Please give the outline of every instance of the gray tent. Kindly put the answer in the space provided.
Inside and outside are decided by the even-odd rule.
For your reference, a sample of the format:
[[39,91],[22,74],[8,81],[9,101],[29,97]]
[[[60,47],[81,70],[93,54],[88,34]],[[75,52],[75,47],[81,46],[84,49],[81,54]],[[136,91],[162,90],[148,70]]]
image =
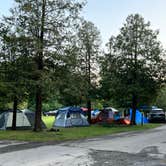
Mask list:
[[58,126],[59,127],[66,127],[81,126],[89,126],[89,124],[85,116],[84,116],[82,111],[81,108],[77,107],[65,107],[67,108],[63,108],[58,111],[58,114],[54,123],[53,126],[54,127]]
[[[21,110],[25,115],[28,119],[32,127],[34,127],[35,117],[35,112],[31,111],[28,109],[23,109],[25,110]],[[42,128],[46,128],[46,126],[44,122],[42,120]]]
[[[19,129],[32,129],[34,126],[34,117],[35,117],[33,112],[31,111],[29,111],[29,113],[23,111],[17,110],[16,124],[16,128]],[[0,114],[0,130],[12,129],[11,128],[12,126],[13,112],[12,110],[7,110],[9,111],[5,111]],[[43,128],[45,128],[46,127],[43,122]]]

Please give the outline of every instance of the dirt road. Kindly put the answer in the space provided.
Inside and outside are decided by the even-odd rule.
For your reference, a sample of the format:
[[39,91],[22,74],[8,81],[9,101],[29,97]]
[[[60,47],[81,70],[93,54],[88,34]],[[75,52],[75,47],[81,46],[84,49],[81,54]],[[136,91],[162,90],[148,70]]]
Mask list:
[[96,138],[76,141],[72,141],[58,144],[48,143],[30,143],[26,142],[6,141],[0,141],[0,166],[166,166],[166,125],[157,128],[142,132],[133,132],[117,134],[110,136],[104,136]]

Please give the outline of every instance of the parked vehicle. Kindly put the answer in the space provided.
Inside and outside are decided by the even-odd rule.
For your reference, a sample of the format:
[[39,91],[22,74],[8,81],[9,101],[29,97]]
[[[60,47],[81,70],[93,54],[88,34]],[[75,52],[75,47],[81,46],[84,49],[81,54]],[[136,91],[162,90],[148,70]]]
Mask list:
[[166,122],[166,118],[164,110],[160,108],[154,108],[156,109],[152,109],[149,113],[149,122]]
[[43,115],[46,116],[55,116],[57,114],[58,110],[52,110],[54,111],[43,112]]

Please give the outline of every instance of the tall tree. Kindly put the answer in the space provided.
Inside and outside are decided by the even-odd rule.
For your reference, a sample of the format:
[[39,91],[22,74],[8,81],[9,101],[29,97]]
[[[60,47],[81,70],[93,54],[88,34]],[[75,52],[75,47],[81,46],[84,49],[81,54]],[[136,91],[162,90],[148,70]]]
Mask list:
[[2,88],[1,91],[2,91],[4,95],[0,96],[4,98],[9,102],[13,101],[13,114],[12,129],[16,131],[16,115],[18,102],[20,102],[25,95],[26,94],[25,73],[25,69],[24,64],[25,66],[27,61],[26,56],[24,58],[25,50],[27,49],[24,49],[24,53],[22,49],[24,46],[25,48],[25,44],[23,44],[24,40],[24,38],[19,37],[19,38],[15,36],[15,34],[11,32],[9,27],[6,26],[1,24],[0,32],[1,46],[1,53],[0,55],[1,63],[0,67],[1,71],[1,84],[3,84],[5,88]]
[[166,112],[166,85],[163,85],[163,86],[158,93],[155,100],[155,104],[160,107],[164,109]]
[[91,22],[87,21],[83,21],[78,33],[78,46],[80,51],[79,54],[79,60],[80,72],[84,79],[85,85],[85,89],[84,90],[86,98],[88,111],[88,120],[90,124],[91,122],[91,103],[92,93],[93,87],[97,81],[96,80],[97,77],[96,76],[98,66],[97,64],[97,60],[99,56],[100,52],[100,46],[101,42],[100,37],[100,33],[96,26]]
[[33,74],[34,75],[34,79],[36,86],[35,90],[36,92],[36,103],[35,124],[34,131],[41,131],[41,120],[42,102],[42,98],[44,82],[45,75],[49,70],[46,65],[48,60],[53,62],[53,64],[59,63],[63,63],[61,56],[65,56],[63,49],[69,42],[69,40],[74,28],[76,27],[77,23],[78,14],[81,8],[83,7],[84,3],[76,0],[67,0],[69,1],[61,0],[54,0],[56,1],[48,0],[15,0],[17,6],[11,10],[12,14],[12,17],[6,19],[12,28],[16,30],[18,35],[22,34],[23,35],[31,40],[31,46],[29,49],[30,55],[34,60],[36,64],[36,68]]
[[33,68],[32,61],[32,59],[29,52],[31,47],[32,47],[31,40],[29,37],[19,31],[17,28],[15,20],[15,16],[11,16],[13,17],[3,17],[1,21],[0,31],[1,47],[1,52],[0,56],[1,62],[1,80],[5,86],[6,91],[5,92],[3,88],[2,90],[4,94],[5,93],[6,102],[10,102],[13,101],[13,110],[12,129],[16,131],[16,124],[17,118],[16,120],[17,109],[18,103],[21,102],[24,97],[27,96],[27,88],[29,81],[31,71],[32,72],[31,68]]
[[101,74],[102,78],[102,84],[103,88],[108,88],[112,98],[121,106],[123,106],[127,103],[131,103],[131,107],[133,108],[132,119],[132,124],[135,124],[135,115],[138,104],[144,104],[149,102],[156,93],[161,84],[164,79],[165,62],[163,58],[165,55],[160,43],[157,39],[158,31],[153,31],[150,27],[150,22],[145,22],[143,17],[138,14],[134,15],[129,15],[126,20],[126,22],[120,30],[119,35],[111,37],[108,46],[109,50],[105,57],[103,61],[103,68]]

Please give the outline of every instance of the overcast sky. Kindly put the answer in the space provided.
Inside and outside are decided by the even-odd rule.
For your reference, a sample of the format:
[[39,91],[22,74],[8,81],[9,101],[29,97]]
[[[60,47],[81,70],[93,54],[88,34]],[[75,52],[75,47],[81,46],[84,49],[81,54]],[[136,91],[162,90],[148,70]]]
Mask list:
[[[151,26],[153,30],[159,29],[160,32],[159,39],[162,43],[165,49],[166,47],[166,0],[87,0],[88,2],[86,6],[83,11],[82,15],[88,20],[93,22],[98,28],[101,33],[103,44],[104,45],[106,44],[111,36],[111,35],[115,35],[118,34],[119,30],[122,26],[125,21],[125,20],[129,14],[139,13],[140,14],[145,18],[145,21],[150,21],[152,26]],[[8,14],[8,10],[12,7],[13,3],[14,0],[0,0],[0,15],[4,15]]]

